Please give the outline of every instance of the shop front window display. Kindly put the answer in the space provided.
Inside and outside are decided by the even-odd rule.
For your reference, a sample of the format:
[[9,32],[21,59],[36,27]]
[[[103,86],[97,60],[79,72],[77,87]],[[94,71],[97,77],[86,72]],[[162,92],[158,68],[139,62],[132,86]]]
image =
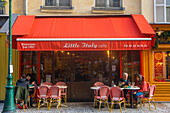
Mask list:
[[154,52],[153,53],[153,60],[154,72],[153,70],[154,74],[154,81],[157,82],[169,82],[170,80],[170,51],[156,51]]

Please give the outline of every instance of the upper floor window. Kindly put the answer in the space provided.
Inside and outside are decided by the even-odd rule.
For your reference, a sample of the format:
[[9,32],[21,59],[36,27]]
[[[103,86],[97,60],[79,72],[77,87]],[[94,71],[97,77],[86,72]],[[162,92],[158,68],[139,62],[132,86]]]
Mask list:
[[60,7],[65,6],[71,6],[72,4],[72,0],[45,0],[45,6],[59,6],[57,7],[62,6]]
[[170,0],[154,0],[154,22],[159,23],[163,23],[170,22]]
[[95,0],[95,7],[106,7],[110,8],[108,7],[113,8],[118,8],[116,9],[122,8],[122,0]]
[[5,6],[7,2],[4,0],[0,0],[0,14],[5,14]]

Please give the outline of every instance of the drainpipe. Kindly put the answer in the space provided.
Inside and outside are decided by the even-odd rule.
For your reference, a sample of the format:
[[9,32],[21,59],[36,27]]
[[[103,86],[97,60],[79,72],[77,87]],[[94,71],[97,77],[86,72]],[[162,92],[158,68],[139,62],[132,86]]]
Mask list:
[[25,0],[25,15],[27,15],[27,0]]

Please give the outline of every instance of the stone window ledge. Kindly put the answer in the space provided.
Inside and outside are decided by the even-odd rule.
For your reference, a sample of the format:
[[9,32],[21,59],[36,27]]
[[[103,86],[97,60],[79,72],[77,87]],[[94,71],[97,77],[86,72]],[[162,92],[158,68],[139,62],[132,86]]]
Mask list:
[[40,6],[40,11],[43,13],[72,13],[74,9],[74,7],[70,6],[58,6],[60,7],[54,6]]
[[92,11],[91,9],[92,13],[96,13],[101,14],[102,13],[115,14],[124,14],[125,8],[124,7],[120,8],[106,7],[92,7]]

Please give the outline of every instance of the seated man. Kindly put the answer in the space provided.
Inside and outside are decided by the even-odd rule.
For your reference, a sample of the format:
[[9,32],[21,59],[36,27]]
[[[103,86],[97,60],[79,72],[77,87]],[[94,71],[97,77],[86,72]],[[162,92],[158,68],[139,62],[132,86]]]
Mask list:
[[[122,79],[121,77],[119,84],[120,82],[120,87],[125,87],[123,86],[128,85],[129,81],[128,78],[128,74],[126,73],[124,73]],[[126,100],[127,101],[128,101],[128,97],[127,99],[126,94],[129,92],[126,90],[124,90],[124,97]]]
[[17,89],[16,90],[15,99],[23,99],[24,101],[25,106],[27,109],[27,105],[29,93],[28,89],[29,87],[29,83],[30,82],[26,81],[24,74],[23,76],[22,74],[21,79],[17,80],[16,87]]

